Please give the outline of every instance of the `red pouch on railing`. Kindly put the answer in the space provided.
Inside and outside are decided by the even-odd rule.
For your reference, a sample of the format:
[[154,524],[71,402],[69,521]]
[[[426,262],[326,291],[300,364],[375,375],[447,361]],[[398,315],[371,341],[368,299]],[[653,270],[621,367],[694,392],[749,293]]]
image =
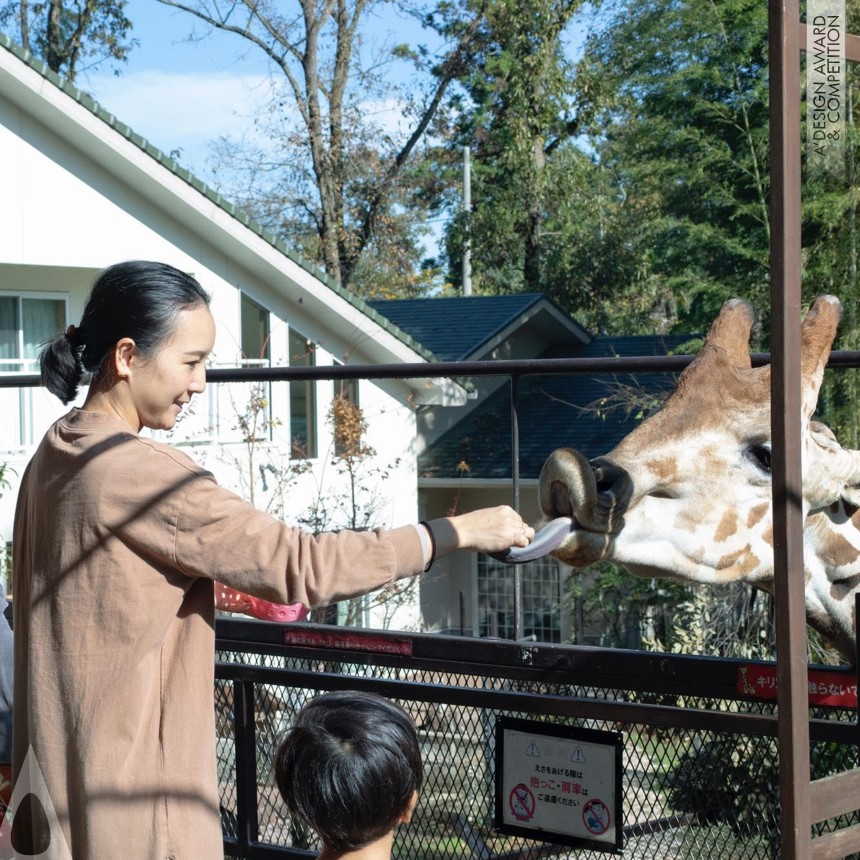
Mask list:
[[217,609],[238,613],[246,614],[262,620],[285,623],[303,620],[310,612],[309,608],[300,603],[288,605],[274,603],[245,593],[216,582],[215,587],[215,603]]

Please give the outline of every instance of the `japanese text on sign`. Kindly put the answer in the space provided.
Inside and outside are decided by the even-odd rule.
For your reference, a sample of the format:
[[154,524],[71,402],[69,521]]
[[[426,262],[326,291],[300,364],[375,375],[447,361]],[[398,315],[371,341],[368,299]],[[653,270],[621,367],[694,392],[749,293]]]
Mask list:
[[497,764],[496,827],[503,832],[517,833],[571,845],[598,844],[606,850],[621,846],[620,774],[621,739],[619,734],[522,720],[499,718],[497,730]]
[[[846,673],[823,670],[809,669],[808,674],[808,692],[810,704],[849,708],[857,708],[857,686],[856,679]],[[739,694],[762,699],[777,699],[777,675],[775,666],[750,664],[738,667],[737,689]]]

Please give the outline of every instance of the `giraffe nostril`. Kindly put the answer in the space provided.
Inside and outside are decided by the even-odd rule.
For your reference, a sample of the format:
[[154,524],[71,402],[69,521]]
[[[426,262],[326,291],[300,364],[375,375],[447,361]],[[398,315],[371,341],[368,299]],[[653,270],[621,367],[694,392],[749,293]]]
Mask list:
[[620,480],[624,478],[625,474],[623,471],[610,462],[597,459],[592,462],[592,466],[597,492],[602,494],[612,492],[616,487]]

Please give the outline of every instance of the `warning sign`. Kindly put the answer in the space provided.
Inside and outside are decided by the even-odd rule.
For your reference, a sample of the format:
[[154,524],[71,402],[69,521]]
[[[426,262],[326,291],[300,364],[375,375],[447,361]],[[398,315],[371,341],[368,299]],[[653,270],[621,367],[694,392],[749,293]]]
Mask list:
[[521,783],[514,787],[509,796],[509,803],[511,811],[515,818],[519,821],[530,821],[534,814],[535,808],[535,799],[533,794],[529,788]]
[[499,832],[526,836],[559,844],[589,847],[618,854],[622,846],[621,786],[622,782],[622,739],[621,734],[503,717],[498,717],[496,731],[496,773],[495,826]]
[[611,820],[611,814],[608,807],[602,800],[596,798],[590,800],[585,803],[582,816],[587,830],[592,834],[600,835],[608,831]]

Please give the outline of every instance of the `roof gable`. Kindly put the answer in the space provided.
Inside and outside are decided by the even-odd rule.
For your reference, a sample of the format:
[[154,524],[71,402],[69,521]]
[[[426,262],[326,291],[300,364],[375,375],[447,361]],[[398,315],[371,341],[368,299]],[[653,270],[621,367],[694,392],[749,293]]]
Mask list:
[[[0,31],[0,90],[3,96],[65,139],[87,152],[90,157],[99,158],[95,148],[102,145],[109,149],[111,139],[119,138],[146,155],[144,172],[165,171],[186,185],[188,192],[178,201],[174,186],[165,194],[169,182],[151,190],[152,198],[162,207],[169,198],[180,210],[180,204],[190,204],[198,217],[215,223],[226,216],[241,229],[231,228],[229,239],[235,239],[244,227],[247,232],[239,241],[246,246],[252,237],[278,253],[268,259],[277,263],[278,256],[295,271],[300,269],[302,286],[310,287],[314,284],[325,289],[322,298],[315,287],[314,303],[317,309],[346,317],[359,313],[414,353],[410,356],[399,356],[400,360],[433,360],[433,355],[428,350],[357,296],[339,285],[237,206],[156,147],[104,108],[88,94],[63,79]],[[133,183],[135,171],[142,163],[140,159],[133,165],[127,155],[117,154],[115,145],[112,158],[99,160],[103,167],[109,164],[120,174],[124,182]],[[64,96],[86,111],[84,115],[99,121],[95,130],[91,121],[88,128],[64,101]],[[42,84],[23,83],[26,72],[35,73]],[[235,254],[247,259],[249,248],[241,247]],[[125,171],[118,169],[113,164],[124,160]],[[14,58],[13,63],[3,62],[5,56]],[[230,241],[223,234],[222,242]],[[22,84],[14,87],[6,83]]]
[[515,293],[496,296],[468,296],[391,300],[371,300],[368,304],[414,338],[442,361],[457,361],[479,358],[501,340],[510,337],[529,320],[542,331],[545,342],[571,344],[584,342],[590,337],[586,331],[541,293]]
[[[622,408],[610,408],[610,402],[600,405],[620,385],[634,386],[641,395],[662,401],[674,386],[674,374],[652,372],[635,374],[582,374],[521,377],[519,383],[519,406],[520,474],[523,479],[536,479],[545,460],[554,449],[563,446],[576,448],[590,458],[605,454],[623,439],[641,420],[641,416],[628,413]],[[511,414],[509,386],[501,386],[419,456],[419,476],[423,478],[494,479],[511,479]],[[542,357],[569,358],[667,355],[690,339],[688,334],[667,336],[599,336],[578,350],[554,350]]]

